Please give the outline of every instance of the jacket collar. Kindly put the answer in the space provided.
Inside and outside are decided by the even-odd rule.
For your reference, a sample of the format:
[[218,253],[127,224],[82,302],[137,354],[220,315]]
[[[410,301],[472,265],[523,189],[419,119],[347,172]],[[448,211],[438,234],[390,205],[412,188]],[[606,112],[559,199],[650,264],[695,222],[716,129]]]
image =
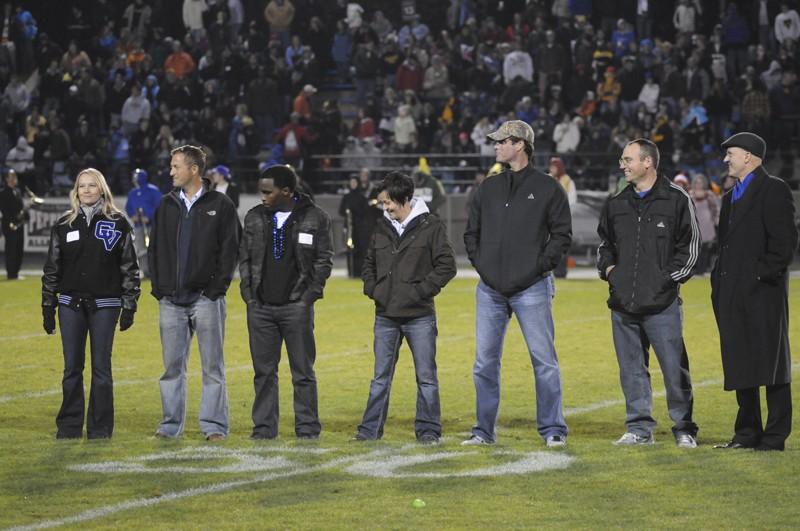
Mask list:
[[[726,232],[726,237],[739,226],[741,221],[749,210],[756,204],[756,198],[759,195],[768,176],[763,166],[760,166],[753,171],[753,177],[744,194],[735,204],[735,206],[731,204],[732,194],[732,189],[725,194],[723,200],[729,208],[733,208],[735,212]],[[729,221],[725,220],[726,224]]]

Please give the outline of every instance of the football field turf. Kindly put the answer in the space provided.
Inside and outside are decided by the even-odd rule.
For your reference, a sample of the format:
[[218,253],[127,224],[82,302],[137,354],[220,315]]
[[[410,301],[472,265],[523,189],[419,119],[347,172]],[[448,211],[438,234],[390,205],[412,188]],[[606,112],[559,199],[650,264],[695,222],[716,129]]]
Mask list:
[[[158,380],[162,370],[156,303],[145,284],[133,329],[116,335],[113,357],[116,419],[114,438],[108,441],[56,441],[54,419],[60,403],[62,366],[60,338],[42,333],[38,278],[0,284],[0,527],[241,529],[506,528],[607,528],[780,528],[800,526],[800,434],[789,438],[785,453],[712,450],[712,444],[731,438],[736,396],[722,390],[721,361],[707,278],[691,279],[682,289],[686,339],[695,391],[695,420],[700,427],[697,450],[677,449],[672,438],[656,357],[651,362],[655,417],[659,421],[654,447],[620,448],[610,444],[624,432],[624,407],[612,343],[605,283],[595,280],[558,280],[554,306],[557,350],[560,359],[569,437],[566,449],[547,450],[536,432],[533,380],[529,358],[516,322],[510,324],[503,360],[502,398],[496,446],[461,448],[474,420],[474,390],[471,373],[474,356],[474,279],[455,278],[438,297],[438,362],[444,435],[441,446],[416,445],[413,432],[415,385],[409,350],[401,349],[383,441],[350,443],[363,412],[372,373],[372,304],[361,294],[361,282],[333,278],[316,306],[317,368],[322,436],[318,442],[294,439],[291,380],[285,355],[280,367],[281,422],[279,439],[265,442],[249,441],[253,385],[244,309],[235,281],[227,298],[226,363],[232,426],[229,438],[219,442],[204,442],[197,424],[200,390],[199,360],[195,343],[190,357],[187,431],[180,440],[162,441],[152,437],[161,413]],[[792,279],[790,294],[790,337],[796,351],[800,346],[800,279]]]

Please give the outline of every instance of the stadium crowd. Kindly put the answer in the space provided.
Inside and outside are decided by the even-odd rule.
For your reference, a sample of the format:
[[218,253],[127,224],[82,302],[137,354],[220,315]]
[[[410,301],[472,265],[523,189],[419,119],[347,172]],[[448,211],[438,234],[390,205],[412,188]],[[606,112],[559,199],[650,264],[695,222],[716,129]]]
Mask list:
[[[77,170],[91,165],[104,171],[114,192],[126,192],[132,168],[146,168],[165,192],[169,187],[169,150],[186,142],[206,146],[215,164],[229,165],[238,176],[257,175],[258,163],[290,162],[315,187],[316,166],[360,164],[380,153],[453,153],[452,165],[466,158],[486,169],[495,155],[486,135],[507,119],[522,119],[534,128],[540,167],[553,152],[561,156],[579,187],[605,180],[619,151],[632,137],[652,138],[663,154],[663,171],[701,173],[718,183],[723,172],[716,145],[731,134],[744,129],[762,135],[780,156],[782,178],[790,179],[800,119],[800,87],[797,80],[800,21],[795,0],[714,1],[512,0],[503,2],[452,0],[448,2],[312,0],[185,0],[179,3],[138,0],[123,4],[109,0],[73,1],[54,11],[42,0],[6,2],[2,12],[0,58],[0,157],[36,193],[67,191]],[[319,154],[361,155],[361,160],[311,158]],[[611,159],[594,159],[591,154],[611,154]]]

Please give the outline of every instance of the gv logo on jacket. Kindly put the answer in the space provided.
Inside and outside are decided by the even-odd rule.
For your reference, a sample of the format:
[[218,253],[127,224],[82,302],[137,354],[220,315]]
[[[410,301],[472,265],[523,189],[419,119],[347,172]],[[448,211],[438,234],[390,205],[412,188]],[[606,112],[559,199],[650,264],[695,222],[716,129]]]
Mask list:
[[103,242],[106,251],[111,251],[122,236],[122,232],[115,229],[115,223],[111,221],[103,220],[97,222],[94,233],[95,237]]

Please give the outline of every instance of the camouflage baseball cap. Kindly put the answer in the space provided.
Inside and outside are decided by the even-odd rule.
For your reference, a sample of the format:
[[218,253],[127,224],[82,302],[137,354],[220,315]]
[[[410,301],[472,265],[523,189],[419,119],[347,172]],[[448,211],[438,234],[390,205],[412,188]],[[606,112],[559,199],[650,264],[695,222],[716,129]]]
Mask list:
[[519,120],[506,121],[494,132],[486,136],[493,141],[502,141],[510,137],[515,137],[523,140],[532,146],[534,142],[534,133],[530,125],[523,121]]

